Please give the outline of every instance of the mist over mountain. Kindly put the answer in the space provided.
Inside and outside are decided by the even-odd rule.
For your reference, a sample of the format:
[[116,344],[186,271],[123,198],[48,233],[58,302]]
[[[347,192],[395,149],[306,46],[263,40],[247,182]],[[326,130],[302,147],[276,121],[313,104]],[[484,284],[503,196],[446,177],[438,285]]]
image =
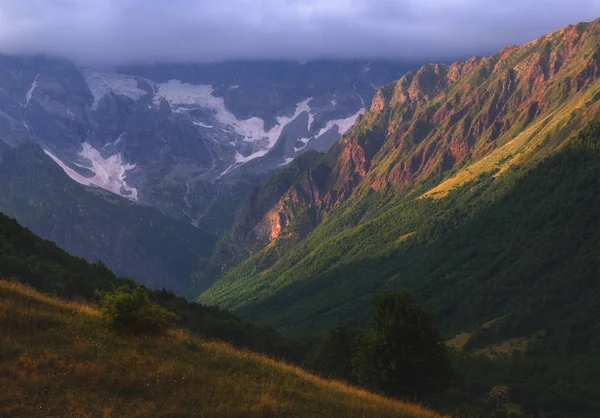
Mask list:
[[326,58],[446,61],[473,55],[488,55],[506,45],[523,43],[570,23],[594,19],[600,12],[600,3],[596,0],[551,1],[439,0],[424,2],[405,0],[305,0],[267,1],[231,0],[222,2],[185,0],[168,1],[117,0],[97,1],[91,0],[37,1],[5,0],[0,6],[0,52],[32,54],[42,53],[66,57],[83,63],[180,62],[203,62],[227,60],[310,60]]

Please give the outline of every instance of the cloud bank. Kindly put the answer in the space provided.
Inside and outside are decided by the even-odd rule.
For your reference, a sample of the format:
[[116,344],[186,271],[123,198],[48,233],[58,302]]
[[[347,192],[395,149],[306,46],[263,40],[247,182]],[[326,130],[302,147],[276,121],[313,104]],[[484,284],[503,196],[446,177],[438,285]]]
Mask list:
[[563,26],[600,17],[600,0],[327,0],[2,0],[0,4],[0,53],[42,53],[63,56],[82,62],[128,63],[132,62],[185,61],[207,62],[234,59],[283,59],[304,60],[318,58],[386,58],[406,60],[440,59],[492,53],[507,45],[522,43]]

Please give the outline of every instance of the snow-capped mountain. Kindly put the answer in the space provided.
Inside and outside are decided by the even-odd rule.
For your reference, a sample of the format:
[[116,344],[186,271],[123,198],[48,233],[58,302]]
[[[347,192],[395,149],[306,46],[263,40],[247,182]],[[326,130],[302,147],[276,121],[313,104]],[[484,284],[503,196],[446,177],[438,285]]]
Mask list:
[[401,65],[382,62],[320,62],[298,63],[277,62],[157,65],[102,70],[79,67],[67,61],[43,57],[16,57],[0,56],[0,137],[12,145],[32,141],[40,144],[48,156],[75,181],[87,186],[95,186],[142,204],[154,206],[167,215],[197,224],[220,196],[231,194],[221,186],[243,175],[262,173],[285,165],[309,149],[326,150],[348,130],[369,105],[377,87],[396,79],[404,69]]

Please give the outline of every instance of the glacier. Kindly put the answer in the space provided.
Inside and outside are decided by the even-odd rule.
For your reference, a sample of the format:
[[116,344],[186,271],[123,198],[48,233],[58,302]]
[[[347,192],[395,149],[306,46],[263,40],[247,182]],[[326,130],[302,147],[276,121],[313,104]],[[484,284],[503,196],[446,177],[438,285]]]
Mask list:
[[116,154],[104,159],[99,152],[88,143],[84,142],[78,155],[89,162],[89,166],[73,163],[82,168],[86,168],[94,173],[94,176],[88,177],[83,176],[68,166],[54,154],[45,148],[44,151],[55,163],[59,165],[70,178],[78,183],[88,186],[95,186],[134,201],[138,201],[138,193],[137,189],[132,187],[127,184],[125,179],[127,171],[135,168],[135,164],[128,164],[124,162],[121,154]]
[[94,99],[91,109],[96,110],[99,102],[103,97],[110,93],[127,97],[133,100],[138,100],[148,93],[138,87],[138,81],[133,77],[116,74],[111,74],[89,69],[80,70],[92,94]]

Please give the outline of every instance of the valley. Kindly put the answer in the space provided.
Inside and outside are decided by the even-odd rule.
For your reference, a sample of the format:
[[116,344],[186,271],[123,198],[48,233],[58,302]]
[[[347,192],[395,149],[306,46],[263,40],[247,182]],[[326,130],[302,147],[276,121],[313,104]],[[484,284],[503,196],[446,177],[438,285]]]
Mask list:
[[[599,413],[600,280],[600,19],[563,27],[520,45],[510,45],[482,57],[430,60],[413,53],[403,60],[368,58],[137,61],[125,60],[105,65],[43,55],[0,53],[0,328],[1,340],[0,415],[128,415],[245,416],[450,416],[476,418],[593,418]],[[322,9],[308,8],[306,17]]]

